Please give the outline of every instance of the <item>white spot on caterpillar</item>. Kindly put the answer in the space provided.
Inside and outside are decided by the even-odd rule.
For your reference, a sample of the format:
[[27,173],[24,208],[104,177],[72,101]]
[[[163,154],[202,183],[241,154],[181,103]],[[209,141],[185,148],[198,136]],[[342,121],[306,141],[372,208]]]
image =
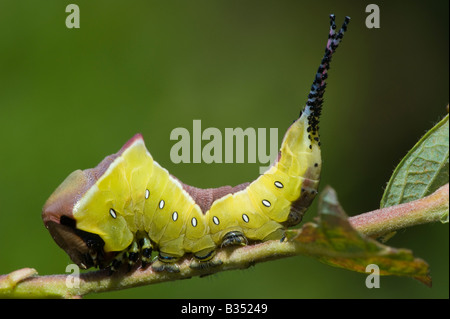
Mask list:
[[271,205],[271,203],[267,200],[263,199],[265,200],[262,200],[262,204],[267,207],[270,207]]
[[164,208],[165,204],[164,200],[161,200],[159,203],[159,208],[162,209]]
[[213,220],[214,224],[219,225],[219,219],[215,216],[214,215]]
[[194,216],[191,221],[192,226],[195,227],[197,226],[197,220]]
[[244,214],[242,214],[242,218],[244,221],[244,222],[248,223],[249,222],[249,218],[248,215]]
[[146,188],[145,195],[145,199],[148,199],[150,195],[150,191],[147,189]]
[[281,182],[277,181],[275,181],[274,184],[277,188],[283,188],[284,186]]
[[117,217],[117,215],[114,209],[112,207],[109,211],[109,212],[112,218],[113,217],[115,220]]
[[172,220],[175,221],[178,219],[178,214],[175,210],[172,215]]

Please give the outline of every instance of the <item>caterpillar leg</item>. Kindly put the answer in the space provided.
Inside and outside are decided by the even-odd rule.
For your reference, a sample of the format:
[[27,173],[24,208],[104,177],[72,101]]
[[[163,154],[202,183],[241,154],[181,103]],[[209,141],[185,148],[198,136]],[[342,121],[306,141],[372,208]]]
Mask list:
[[139,258],[139,246],[137,241],[135,239],[130,246],[129,245],[127,253],[128,267],[128,271],[131,271],[132,268]]
[[105,268],[109,269],[110,274],[112,274],[117,271],[118,271],[122,264],[126,263],[128,267],[128,271],[130,271],[140,258],[143,267],[144,267],[151,262],[152,245],[150,240],[148,236],[143,233],[138,233],[130,245],[124,251],[118,252],[114,258],[109,264],[110,265]]
[[195,253],[193,258],[190,264],[190,268],[199,270],[218,266],[222,264],[223,263],[220,259],[216,259],[214,258],[216,250],[206,250]]
[[233,232],[229,232],[223,237],[221,247],[225,247],[233,245],[244,246],[248,244],[248,240],[247,239],[242,232],[238,231],[231,231]]
[[137,241],[133,239],[133,241],[127,249],[118,253],[111,262],[109,266],[107,268],[109,271],[110,275],[119,270],[122,265],[126,262],[128,266],[128,271],[131,271],[132,267],[135,265],[139,258],[139,246]]
[[154,261],[151,266],[154,271],[159,272],[167,271],[168,272],[175,273],[180,272],[179,266],[175,263],[177,262],[179,258],[160,252],[158,256],[157,260]]
[[123,261],[127,259],[127,251],[125,250],[118,253],[111,262],[109,266],[107,268],[109,272],[109,275],[111,275],[117,271],[118,271],[121,266],[123,262]]
[[[194,258],[190,264],[190,268],[195,269],[203,269],[220,266],[223,262],[219,258],[214,258],[215,254],[215,250],[207,250],[199,252],[194,254]],[[234,245],[243,246],[247,245],[248,241],[242,232],[238,231],[230,231],[223,237],[221,247],[225,247]]]
[[151,263],[152,245],[150,240],[148,236],[143,235],[139,240],[140,251],[141,257],[141,264],[144,269],[148,264],[150,264]]

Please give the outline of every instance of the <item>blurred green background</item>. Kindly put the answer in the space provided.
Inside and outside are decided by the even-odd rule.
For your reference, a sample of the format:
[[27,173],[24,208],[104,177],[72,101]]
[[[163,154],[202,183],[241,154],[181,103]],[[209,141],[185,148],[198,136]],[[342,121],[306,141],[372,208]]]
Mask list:
[[[114,153],[138,131],[143,134],[150,152],[159,163],[187,184],[203,187],[239,184],[257,178],[260,164],[173,164],[170,159],[170,131],[179,126],[192,131],[192,119],[202,119],[202,128],[217,127],[223,132],[226,127],[279,128],[279,141],[304,103],[326,43],[330,13],[335,13],[339,26],[346,14],[352,17],[348,32],[332,63],[321,125],[322,152],[324,165],[321,186],[330,185],[335,188],[347,213],[353,215],[378,208],[384,188],[395,166],[424,133],[445,114],[448,101],[449,1],[377,1],[381,11],[381,29],[367,29],[365,24],[367,1],[323,1],[319,2],[235,0],[151,1],[23,1],[0,1],[0,275],[24,267],[35,267],[41,275],[63,273],[70,259],[52,240],[41,220],[41,208],[48,197],[71,171],[95,166],[107,155]],[[366,289],[364,275],[324,265],[308,257],[298,257],[259,264],[247,270],[225,272],[212,276],[94,295],[89,297],[162,298],[449,298],[449,246],[448,225],[430,224],[401,231],[387,244],[410,249],[430,264],[434,287],[429,288],[410,278],[382,277],[380,289]],[[71,3],[79,4],[81,13],[81,29],[67,29],[65,7]],[[316,202],[308,212],[306,220],[311,220],[316,215]]]

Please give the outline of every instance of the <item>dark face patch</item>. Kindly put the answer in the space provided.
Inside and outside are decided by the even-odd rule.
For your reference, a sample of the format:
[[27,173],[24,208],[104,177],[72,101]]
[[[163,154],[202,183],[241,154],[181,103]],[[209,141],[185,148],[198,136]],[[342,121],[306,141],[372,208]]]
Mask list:
[[80,267],[84,269],[97,266],[101,268],[113,258],[113,254],[105,254],[103,249],[104,245],[104,241],[98,235],[83,231],[76,228],[76,222],[72,219],[65,216],[62,216],[59,223],[50,220],[46,225],[51,235],[55,241],[70,257],[72,261]]

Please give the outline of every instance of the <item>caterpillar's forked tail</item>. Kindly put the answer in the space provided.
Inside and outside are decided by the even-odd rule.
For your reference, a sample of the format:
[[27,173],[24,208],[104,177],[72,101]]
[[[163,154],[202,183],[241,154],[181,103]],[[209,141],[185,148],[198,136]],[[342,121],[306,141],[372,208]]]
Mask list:
[[350,21],[350,17],[346,17],[340,30],[336,32],[335,16],[331,13],[330,18],[330,29],[327,43],[324,56],[319,66],[310,90],[305,108],[300,113],[300,117],[304,112],[308,119],[308,131],[312,136],[317,135],[319,119],[321,112],[323,101],[323,97],[326,86],[327,75],[333,53],[335,52],[347,29],[347,26]]

